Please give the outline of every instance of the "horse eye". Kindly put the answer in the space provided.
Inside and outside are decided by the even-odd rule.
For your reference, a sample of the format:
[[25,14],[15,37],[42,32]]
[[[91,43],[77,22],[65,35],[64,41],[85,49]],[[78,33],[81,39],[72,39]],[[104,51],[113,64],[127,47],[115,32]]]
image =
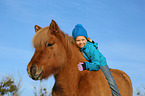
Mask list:
[[47,47],[50,47],[54,45],[50,43],[49,43],[48,42]]

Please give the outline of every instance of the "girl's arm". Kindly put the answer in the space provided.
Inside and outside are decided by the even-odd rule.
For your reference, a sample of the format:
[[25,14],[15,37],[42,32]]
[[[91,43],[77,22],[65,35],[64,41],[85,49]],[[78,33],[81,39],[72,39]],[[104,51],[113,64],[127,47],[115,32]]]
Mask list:
[[97,47],[97,49],[94,47],[93,47],[89,50],[92,50],[88,53],[91,55],[90,60],[92,61],[88,62],[84,61],[86,62],[84,62],[86,66],[86,69],[90,71],[97,71],[101,68],[99,67],[102,66],[107,65],[106,59],[101,53],[98,49]]

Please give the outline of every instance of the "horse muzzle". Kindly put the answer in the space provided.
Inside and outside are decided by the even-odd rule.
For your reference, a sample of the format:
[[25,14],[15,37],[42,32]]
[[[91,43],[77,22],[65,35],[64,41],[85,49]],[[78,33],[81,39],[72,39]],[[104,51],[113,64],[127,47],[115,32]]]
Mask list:
[[32,78],[34,80],[40,80],[41,78],[42,72],[43,74],[43,69],[42,68],[38,69],[37,66],[33,65],[28,69],[27,70],[30,78]]

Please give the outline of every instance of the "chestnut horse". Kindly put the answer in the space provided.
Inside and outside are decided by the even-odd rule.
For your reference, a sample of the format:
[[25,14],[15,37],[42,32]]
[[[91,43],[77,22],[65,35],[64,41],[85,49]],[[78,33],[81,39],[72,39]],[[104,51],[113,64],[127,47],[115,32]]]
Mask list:
[[[62,32],[54,20],[53,19],[50,25],[51,26],[49,26],[42,28],[36,25],[35,24],[35,29],[36,33],[32,40],[32,43],[35,49],[35,52],[29,63],[27,67],[27,70],[29,75],[33,80],[37,80],[46,79],[51,75],[54,75],[55,79],[55,83],[52,91],[52,95],[55,96],[112,96],[110,88],[106,79],[104,75],[101,70],[97,71],[86,71],[88,70],[83,71],[79,71],[77,67],[78,63],[86,61],[86,60],[83,55],[73,41],[72,37],[67,35]],[[125,72],[115,69],[110,69],[112,74],[115,79],[119,89],[121,96],[132,96],[132,85],[131,81],[129,77]]]

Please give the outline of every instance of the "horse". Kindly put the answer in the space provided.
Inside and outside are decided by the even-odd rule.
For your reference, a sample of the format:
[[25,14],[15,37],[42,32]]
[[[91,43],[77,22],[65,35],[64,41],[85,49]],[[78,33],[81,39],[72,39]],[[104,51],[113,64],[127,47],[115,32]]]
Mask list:
[[[78,63],[86,61],[82,53],[77,46],[76,46],[72,37],[62,31],[54,20],[52,20],[49,26],[48,26],[41,28],[40,26],[36,25],[35,24],[35,29],[36,33],[33,38],[32,40],[32,44],[35,50],[34,54],[29,63],[27,66],[27,70],[29,77],[33,79],[34,80],[38,80],[47,79],[52,75],[54,75],[55,81],[55,83],[52,90],[52,95],[55,96],[112,96],[112,94],[108,83],[104,75],[101,70],[97,71],[90,71],[86,70],[82,71],[79,71],[77,67]],[[114,78],[115,79],[120,92],[121,96],[132,96],[132,89],[133,91],[131,80],[129,76],[124,72],[120,70],[116,69],[110,69],[111,72]]]

